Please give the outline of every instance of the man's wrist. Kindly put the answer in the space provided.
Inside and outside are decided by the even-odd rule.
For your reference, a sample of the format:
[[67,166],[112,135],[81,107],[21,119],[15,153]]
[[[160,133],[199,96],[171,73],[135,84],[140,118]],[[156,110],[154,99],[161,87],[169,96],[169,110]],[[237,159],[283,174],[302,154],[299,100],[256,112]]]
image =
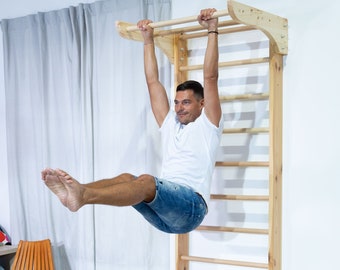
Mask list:
[[154,45],[154,41],[152,40],[150,41],[144,41],[144,46],[149,45]]
[[208,34],[217,34],[218,36],[219,32],[216,30],[208,30]]

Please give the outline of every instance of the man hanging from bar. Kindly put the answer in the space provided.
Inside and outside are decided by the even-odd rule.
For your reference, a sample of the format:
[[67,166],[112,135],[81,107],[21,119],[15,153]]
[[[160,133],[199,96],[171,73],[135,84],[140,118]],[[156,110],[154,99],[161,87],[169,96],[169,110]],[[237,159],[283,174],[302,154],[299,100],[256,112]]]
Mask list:
[[89,204],[100,204],[118,206],[131,206],[141,213],[147,221],[160,230],[169,233],[186,233],[194,229],[201,224],[208,210],[207,205],[210,195],[210,185],[215,162],[216,151],[219,145],[223,127],[222,115],[218,92],[218,18],[211,18],[216,9],[206,9],[201,11],[197,21],[208,31],[207,46],[205,54],[203,71],[204,77],[204,89],[198,81],[187,81],[177,86],[173,111],[170,107],[165,89],[159,80],[153,33],[153,29],[148,25],[153,21],[147,20],[142,20],[137,23],[144,40],[144,68],[153,114],[160,128],[163,150],[163,161],[160,178],[145,174],[138,176],[126,173],[113,178],[96,181],[88,184],[81,184],[67,173],[59,169],[54,170],[49,168],[42,171],[42,178],[49,189],[56,194],[62,203],[71,211],[76,211],[83,206]]

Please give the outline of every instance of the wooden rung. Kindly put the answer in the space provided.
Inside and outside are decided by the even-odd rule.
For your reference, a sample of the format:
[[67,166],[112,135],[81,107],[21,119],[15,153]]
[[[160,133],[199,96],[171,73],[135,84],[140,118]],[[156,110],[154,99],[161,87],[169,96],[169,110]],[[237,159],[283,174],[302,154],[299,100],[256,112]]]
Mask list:
[[[231,67],[235,66],[248,65],[264,63],[268,63],[269,59],[268,57],[263,57],[265,58],[256,58],[252,59],[238,60],[226,62],[221,62],[217,65],[220,67]],[[183,66],[179,67],[180,72],[181,71],[185,71],[202,70],[203,68],[203,64],[201,64],[199,65]]]
[[215,166],[228,167],[267,167],[269,166],[269,162],[263,161],[259,162],[251,161],[242,161],[238,162],[234,161],[228,162],[222,162],[220,161],[215,163]]
[[269,97],[269,93],[254,93],[250,94],[246,94],[236,95],[220,96],[220,101],[222,102],[226,102],[240,100],[261,100],[268,99]]
[[268,234],[268,229],[263,229],[245,228],[228,227],[218,226],[202,226],[204,225],[197,227],[196,230],[203,231],[209,231],[228,232],[241,233],[256,234]]
[[[164,21],[150,23],[149,26],[153,28],[158,28],[175,25],[183,24],[193,22],[197,22],[197,19],[198,15],[193,15],[195,16],[190,16],[186,17],[173,19]],[[228,16],[229,14],[228,10],[220,10],[213,13],[212,18],[216,18],[224,16]],[[134,25],[126,28],[126,29],[128,32],[132,31],[136,31],[140,29],[135,25]]]
[[243,133],[254,134],[263,133],[267,133],[269,132],[269,128],[265,127],[261,128],[231,128],[225,129],[223,130],[223,134],[228,134]]
[[[176,28],[165,30],[161,30],[154,32],[154,36],[163,36],[182,33],[187,33],[201,31],[206,35],[207,34],[207,30],[205,29],[200,25],[195,25],[197,26],[191,26],[180,28]],[[237,25],[239,25],[240,24],[236,22],[231,20],[227,20],[229,21],[225,21],[219,22],[218,26],[221,27],[229,27]]]
[[[218,29],[219,34],[229,34],[237,32],[242,32],[255,30],[256,28],[252,26],[240,26],[238,27],[231,27],[223,29]],[[190,39],[199,38],[207,35],[207,31],[203,31],[201,32],[195,33],[183,34],[180,38],[185,40]]]
[[183,255],[179,258],[181,258],[181,260],[189,261],[193,261],[206,263],[219,264],[229,265],[245,267],[262,268],[266,269],[268,268],[268,264],[263,263],[251,262],[239,261],[233,260],[229,260],[214,258],[201,257],[191,256],[183,256]]
[[263,195],[234,195],[216,194],[211,194],[210,197],[213,200],[231,200],[250,201],[267,201],[269,200],[269,196]]

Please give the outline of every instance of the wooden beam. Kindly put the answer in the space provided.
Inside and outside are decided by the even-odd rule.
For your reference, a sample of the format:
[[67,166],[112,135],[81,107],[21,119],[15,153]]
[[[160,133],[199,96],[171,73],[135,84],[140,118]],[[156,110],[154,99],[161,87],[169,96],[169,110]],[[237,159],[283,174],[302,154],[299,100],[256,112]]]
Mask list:
[[245,5],[237,2],[233,0],[228,0],[228,9],[231,17],[236,21],[244,24],[253,26],[258,29],[262,30],[272,42],[274,46],[274,52],[281,54],[288,54],[288,23],[287,19],[263,11],[250,6]]
[[[169,60],[173,65],[174,61],[174,37],[173,35],[163,36],[159,35],[159,31],[155,30],[154,35],[154,41],[156,46],[168,57]],[[133,24],[120,21],[116,21],[116,28],[122,38],[143,42],[143,38],[140,32],[141,31],[132,31],[128,32],[126,29],[130,26],[133,26]]]
[[188,79],[188,74],[187,70],[181,70],[180,67],[182,66],[186,66],[188,63],[188,54],[187,41],[179,38],[181,34],[177,34],[175,35],[174,36],[174,50],[173,48],[174,56],[174,76],[175,84],[176,86],[182,83]]
[[269,270],[281,270],[282,244],[282,105],[282,92],[283,70],[283,56],[275,51],[275,44],[271,43],[270,48],[270,60],[269,66],[270,74],[270,90],[269,109],[270,113],[269,120],[270,134],[269,138],[270,150],[269,157],[270,161],[269,172],[269,195],[270,193],[269,209]]
[[[176,25],[188,23],[193,22],[197,22],[197,19],[198,15],[194,15],[194,16],[183,17],[181,18],[177,18],[169,20],[157,22],[153,22],[149,24],[150,27],[155,28],[159,28],[163,27]],[[213,13],[212,18],[216,18],[224,16],[228,16],[229,14],[228,10],[220,10]],[[129,32],[136,31],[138,31],[139,30],[137,26],[135,25],[131,25],[133,26],[128,26],[126,30]]]
[[177,235],[176,236],[176,270],[188,270],[189,268],[189,261],[181,259],[185,256],[189,256],[189,234],[179,234]]

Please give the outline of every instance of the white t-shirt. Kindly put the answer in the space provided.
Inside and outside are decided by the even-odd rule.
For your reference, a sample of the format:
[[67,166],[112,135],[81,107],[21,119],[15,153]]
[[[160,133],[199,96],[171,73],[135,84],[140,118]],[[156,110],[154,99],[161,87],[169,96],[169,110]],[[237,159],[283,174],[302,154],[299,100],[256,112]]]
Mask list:
[[177,183],[189,186],[202,195],[208,205],[210,198],[210,188],[212,175],[215,164],[216,153],[219,145],[223,127],[222,116],[218,128],[209,121],[203,109],[201,114],[196,120],[185,125],[181,124],[178,120],[175,112],[170,110],[163,123],[160,130],[162,136],[163,160],[161,174],[161,178]]

